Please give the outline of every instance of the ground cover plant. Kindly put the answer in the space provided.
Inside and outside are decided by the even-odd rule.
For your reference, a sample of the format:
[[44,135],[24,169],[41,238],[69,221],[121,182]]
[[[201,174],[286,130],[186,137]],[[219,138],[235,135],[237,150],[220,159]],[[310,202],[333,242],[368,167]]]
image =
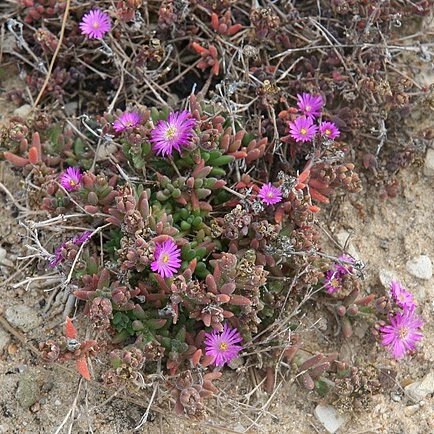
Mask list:
[[[391,60],[407,51],[430,57],[431,51],[407,44],[423,17],[433,12],[431,1],[402,1],[258,2],[253,9],[247,2],[219,1],[98,1],[91,5],[73,1],[20,0],[3,21],[10,43],[4,54],[17,61],[26,77],[27,88],[10,90],[6,96],[18,105],[29,104],[27,116],[14,116],[1,131],[0,155],[23,177],[27,208],[37,212],[26,221],[34,275],[56,274],[62,278],[55,291],[66,293],[64,337],[48,339],[38,345],[44,361],[74,363],[79,375],[111,386],[145,390],[148,401],[190,418],[205,417],[206,399],[216,393],[227,367],[255,367],[262,379],[261,387],[272,396],[279,378],[285,378],[346,409],[368,408],[370,397],[387,387],[382,371],[340,360],[336,351],[311,351],[304,337],[303,317],[309,312],[332,318],[333,329],[326,332],[331,342],[352,338],[354,323],[366,322],[372,331],[371,345],[381,345],[395,359],[414,356],[423,337],[423,321],[412,294],[394,280],[386,293],[365,288],[363,262],[345,252],[336,255],[329,251],[317,222],[336,201],[352,201],[363,188],[360,171],[379,201],[395,197],[400,191],[398,172],[418,160],[433,132],[429,129],[414,134],[402,128],[415,104],[433,108],[432,90],[418,85],[409,72],[397,69]],[[74,321],[91,326],[91,336],[85,339]],[[407,24],[409,37],[401,32]]]

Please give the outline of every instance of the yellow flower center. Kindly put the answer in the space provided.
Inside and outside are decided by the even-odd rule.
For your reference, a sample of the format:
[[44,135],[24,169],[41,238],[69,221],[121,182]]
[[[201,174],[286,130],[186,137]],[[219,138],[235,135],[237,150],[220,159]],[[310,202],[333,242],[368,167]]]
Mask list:
[[77,185],[75,181],[71,179],[70,181],[69,179],[69,185],[72,186],[76,186]]
[[163,263],[167,263],[169,261],[169,257],[166,253],[165,255],[163,255],[162,261]]
[[92,26],[94,29],[98,29],[100,25],[98,21],[94,21],[92,24]]
[[311,107],[312,106],[308,105],[305,107],[305,111],[307,112],[311,111]]
[[331,130],[330,129],[326,129],[325,132],[326,135],[330,135],[331,134]]
[[409,331],[410,330],[406,327],[401,327],[399,330],[399,337],[402,339],[406,339],[408,335]]
[[335,278],[330,281],[330,285],[335,288],[338,288],[339,286],[339,281]]
[[307,129],[305,128],[301,128],[300,132],[302,135],[306,135],[307,133]]
[[169,127],[168,127],[164,134],[166,139],[169,140],[173,139],[177,133],[177,128],[175,126],[171,126]]
[[219,345],[219,349],[225,351],[228,349],[228,345],[226,343],[222,343]]
[[267,193],[267,197],[272,198],[273,198],[273,194],[271,191]]

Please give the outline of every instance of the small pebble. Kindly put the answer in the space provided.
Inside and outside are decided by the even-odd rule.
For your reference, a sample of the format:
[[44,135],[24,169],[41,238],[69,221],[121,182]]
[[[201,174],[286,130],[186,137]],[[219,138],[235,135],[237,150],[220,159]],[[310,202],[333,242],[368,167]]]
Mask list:
[[336,239],[338,243],[343,250],[344,248],[346,252],[356,260],[360,260],[360,255],[354,245],[351,241],[352,237],[350,233],[346,230],[342,230],[336,234],[335,235]]
[[428,148],[425,160],[424,172],[425,176],[432,177],[434,176],[434,149]]
[[11,306],[6,309],[5,314],[6,318],[12,326],[19,328],[23,332],[27,333],[37,328],[41,323],[42,319],[36,310],[24,304],[20,304]]
[[421,407],[417,404],[415,405],[408,406],[404,409],[404,413],[407,415],[412,415],[416,413],[420,408]]
[[31,111],[32,107],[32,106],[28,104],[25,104],[21,106],[14,110],[14,115],[17,116],[24,118],[24,119],[27,118]]
[[30,407],[31,412],[35,413],[39,411],[41,407],[41,406],[39,402],[37,402]]
[[408,385],[404,388],[406,395],[412,400],[416,402],[422,401],[425,397],[429,395],[434,394],[434,371],[429,372],[422,380],[414,382]]
[[33,371],[28,370],[20,375],[18,383],[18,387],[15,394],[15,397],[21,406],[26,409],[30,409],[39,401],[40,397],[40,388],[38,379],[39,379],[38,375]]
[[419,255],[407,261],[406,266],[407,271],[412,275],[417,278],[424,280],[430,280],[433,274],[433,268],[431,260],[427,255]]
[[18,349],[17,345],[15,343],[11,343],[8,347],[8,349],[7,347],[8,353],[9,355],[13,355],[17,353]]
[[399,281],[400,280],[394,272],[390,270],[384,269],[380,269],[379,272],[379,279],[382,285],[386,290],[390,290],[390,283],[393,281]]
[[3,265],[7,267],[12,267],[13,269],[14,264],[7,256],[7,252],[4,248],[0,247],[0,265]]
[[11,338],[10,337],[9,333],[4,330],[0,327],[0,353],[1,353],[6,349],[8,348],[10,341]]
[[396,402],[400,402],[402,400],[402,396],[399,393],[393,392],[391,394],[391,399]]
[[22,373],[26,371],[28,368],[28,366],[26,365],[19,365],[17,368],[18,373]]
[[317,419],[321,422],[328,433],[332,434],[338,431],[339,428],[346,422],[346,418],[342,415],[337,413],[336,409],[332,406],[328,405],[319,405],[315,408],[314,413]]

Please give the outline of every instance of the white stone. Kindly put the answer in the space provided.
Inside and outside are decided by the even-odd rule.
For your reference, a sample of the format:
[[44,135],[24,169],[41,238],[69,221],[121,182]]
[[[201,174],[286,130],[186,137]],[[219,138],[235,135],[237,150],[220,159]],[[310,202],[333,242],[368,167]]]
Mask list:
[[386,290],[390,290],[390,285],[392,281],[398,281],[400,280],[394,272],[390,270],[384,269],[380,269],[379,272],[379,279],[382,285]]
[[6,349],[11,339],[9,333],[4,330],[4,329],[0,327],[0,354]]
[[429,148],[426,155],[425,160],[424,170],[424,174],[431,177],[434,176],[434,149]]
[[405,387],[405,392],[409,398],[417,402],[421,401],[428,395],[434,393],[434,370],[425,376],[422,380],[412,383]]
[[14,115],[18,116],[24,119],[27,118],[30,113],[32,109],[32,106],[28,104],[25,104],[14,110]]
[[334,434],[346,421],[346,418],[342,415],[338,414],[335,408],[329,405],[319,405],[315,408],[314,413],[317,418],[324,426],[328,433]]
[[335,237],[338,243],[342,249],[356,260],[360,260],[360,256],[356,249],[350,240],[351,240],[351,235],[348,231],[344,230],[342,230],[336,234],[335,233]]
[[7,256],[7,252],[4,248],[0,247],[0,265],[3,265],[8,267],[12,267],[14,266],[13,262],[8,259]]
[[117,151],[117,146],[113,143],[111,143],[107,142],[100,145],[97,149],[96,156],[95,155],[96,162],[103,161],[107,159]]
[[6,318],[13,326],[17,327],[24,332],[29,332],[37,327],[41,323],[41,319],[37,312],[29,306],[23,305],[16,305],[8,308],[5,313]]
[[407,271],[412,275],[420,279],[427,280],[431,279],[433,272],[433,268],[431,260],[428,256],[424,255],[420,255],[407,261],[406,266]]
[[65,103],[64,109],[67,116],[73,116],[76,114],[78,107],[78,103],[76,102],[70,102],[66,104]]

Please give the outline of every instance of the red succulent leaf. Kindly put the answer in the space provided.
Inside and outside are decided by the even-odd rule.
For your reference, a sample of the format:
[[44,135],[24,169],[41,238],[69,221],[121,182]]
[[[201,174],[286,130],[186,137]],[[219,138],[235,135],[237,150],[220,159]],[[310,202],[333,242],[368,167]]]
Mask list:
[[202,355],[202,351],[201,349],[197,349],[193,355],[191,359],[193,365],[195,368],[198,364]]
[[12,163],[13,164],[18,167],[22,167],[26,166],[29,162],[29,160],[22,157],[16,155],[10,152],[6,151],[3,154],[5,159]]
[[211,22],[212,26],[215,31],[218,31],[219,25],[219,21],[218,16],[217,14],[213,12],[211,16]]
[[76,339],[77,337],[77,330],[73,324],[71,319],[68,317],[66,317],[65,328],[65,336],[69,339]]
[[309,191],[312,198],[317,201],[323,203],[329,203],[329,199],[325,196],[320,193],[315,189],[314,188],[310,188]]
[[194,41],[191,45],[192,48],[199,54],[208,54],[209,52],[208,50],[197,43],[195,42]]
[[29,160],[31,164],[36,164],[39,160],[38,149],[34,146],[30,148],[29,153]]
[[230,295],[231,300],[230,301],[231,304],[236,305],[244,306],[251,305],[251,300],[243,296],[234,294],[236,295]]
[[241,30],[243,26],[241,24],[237,23],[229,27],[226,33],[227,35],[231,36],[235,34],[240,30]]
[[84,356],[76,360],[76,368],[78,372],[81,376],[87,380],[90,380],[91,378],[87,363],[86,357]]

